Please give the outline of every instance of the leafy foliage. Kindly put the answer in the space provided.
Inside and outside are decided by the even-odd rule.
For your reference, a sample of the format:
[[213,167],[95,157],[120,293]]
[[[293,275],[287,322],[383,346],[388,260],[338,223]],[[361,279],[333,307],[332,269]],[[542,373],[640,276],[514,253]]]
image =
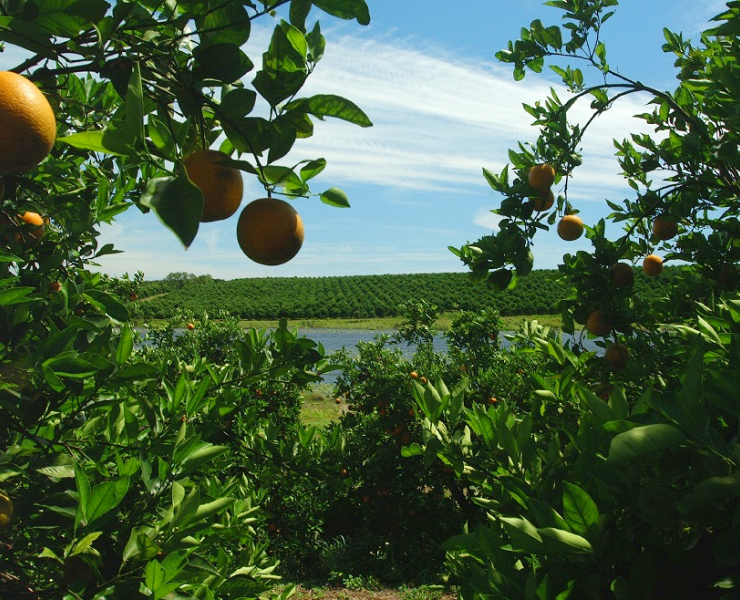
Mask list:
[[[425,404],[424,444],[405,451],[456,465],[456,475],[476,492],[473,500],[488,516],[447,542],[449,568],[462,585],[463,598],[734,598],[737,594],[737,505],[735,499],[737,412],[730,398],[737,355],[737,247],[733,240],[738,208],[737,122],[730,108],[736,85],[738,2],[730,2],[696,46],[666,29],[664,51],[675,54],[679,85],[674,92],[660,91],[619,72],[608,63],[604,34],[616,0],[553,1],[546,3],[564,11],[562,28],[535,21],[497,57],[513,66],[515,79],[541,72],[548,62],[572,96],[564,102],[554,89],[546,101],[525,108],[541,132],[537,141],[509,153],[511,164],[499,174],[483,171],[491,187],[505,197],[496,212],[504,218],[499,232],[454,251],[476,276],[502,289],[529,275],[532,240],[555,223],[559,215],[578,212],[567,197],[572,175],[582,162],[577,150],[591,123],[621,98],[638,92],[649,94],[652,111],[637,117],[654,127],[655,134],[615,141],[616,155],[632,195],[620,202],[607,201],[612,211],[608,218],[585,228],[593,250],[565,255],[558,271],[574,290],[559,303],[567,333],[597,309],[609,317],[609,339],[629,349],[629,359],[620,365],[532,328],[518,341],[548,357],[533,376],[536,388],[527,407],[505,403],[492,407],[457,408],[465,385],[447,393],[438,381],[439,402]],[[614,264],[656,253],[668,261],[685,261],[683,285],[666,290],[662,301],[650,301],[631,283],[615,286],[609,275]],[[553,166],[562,189],[555,211],[535,212],[534,203],[541,192],[528,183],[528,168],[545,162]],[[591,117],[582,125],[569,122],[572,107],[590,100]],[[652,227],[658,216],[678,223],[677,236],[659,234]],[[624,233],[614,241],[607,236],[606,221],[624,224]],[[565,63],[593,66],[594,82],[587,82],[586,72]]]
[[[0,537],[0,597],[106,598],[165,597],[231,598],[288,597],[292,591],[273,592],[276,562],[255,529],[262,498],[245,471],[235,469],[240,443],[228,435],[236,418],[245,429],[262,427],[279,419],[296,420],[298,385],[316,377],[324,359],[317,345],[286,329],[236,336],[232,327],[209,324],[181,344],[163,332],[158,349],[141,350],[130,320],[142,290],[142,275],[114,280],[87,270],[98,257],[116,252],[112,245],[99,246],[97,228],[133,205],[145,212],[152,210],[187,245],[198,232],[202,201],[200,191],[183,175],[182,158],[190,152],[216,143],[234,159],[230,164],[258,178],[269,193],[310,196],[308,182],[326,164],[320,159],[300,161],[296,167],[277,164],[298,139],[312,135],[312,117],[336,117],[369,126],[367,116],[351,102],[336,96],[300,97],[300,89],[322,56],[325,44],[318,21],[308,30],[305,23],[313,7],[340,18],[370,21],[364,0],[225,2],[46,2],[0,3],[0,43],[21,51],[22,62],[13,69],[29,77],[47,96],[58,119],[57,143],[47,159],[26,174],[0,174],[0,428],[0,485],[16,510]],[[272,42],[250,84],[241,80],[256,67],[245,51],[255,19],[276,19]],[[45,217],[45,235],[33,236],[14,219],[28,209]],[[256,392],[263,387],[281,395],[275,407]],[[333,189],[325,193],[338,206],[342,194]]]

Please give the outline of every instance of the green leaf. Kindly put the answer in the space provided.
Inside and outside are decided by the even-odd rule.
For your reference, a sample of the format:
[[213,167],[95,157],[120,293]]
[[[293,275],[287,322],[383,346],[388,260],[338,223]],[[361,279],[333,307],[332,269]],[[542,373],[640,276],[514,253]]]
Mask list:
[[593,548],[588,540],[574,533],[563,530],[552,528],[537,529],[544,543],[546,553],[562,554],[577,553],[593,553]]
[[86,510],[86,524],[92,523],[96,519],[102,516],[117,506],[123,499],[128,491],[129,485],[129,477],[124,477],[115,481],[105,482],[98,485],[92,489]]
[[195,512],[195,520],[197,521],[205,519],[231,505],[235,501],[231,498],[219,498],[208,503],[200,505]]
[[612,439],[607,460],[614,462],[632,459],[653,452],[661,451],[677,447],[686,440],[686,436],[674,426],[666,424],[652,424],[635,428],[619,434]]
[[206,46],[198,46],[193,52],[195,63],[192,74],[201,80],[213,79],[226,83],[232,83],[238,80],[252,69],[254,65],[246,54],[235,43],[219,43]]
[[57,139],[57,141],[67,144],[75,148],[108,154],[124,156],[131,155],[131,149],[124,143],[112,135],[106,133],[106,131],[87,131],[73,134],[63,137]]
[[598,525],[599,513],[596,505],[588,493],[576,485],[567,482],[563,482],[563,503],[564,517],[569,527],[577,534],[585,535],[594,527]]
[[22,259],[19,257],[6,251],[0,250],[0,263],[4,263],[8,262],[12,263],[17,262],[21,262]]
[[97,532],[93,532],[86,535],[81,539],[74,543],[73,550],[69,555],[72,556],[83,553],[87,550],[92,547],[93,542],[99,538],[103,534],[102,530]]
[[740,496],[740,473],[736,472],[727,476],[710,477],[701,482],[694,488],[693,492],[682,498],[676,505],[680,510],[687,511],[691,509],[701,509],[704,505],[715,509],[717,501],[729,500]]
[[44,371],[49,370],[53,372],[57,377],[76,379],[82,379],[94,375],[98,369],[88,361],[72,354],[74,353],[68,353],[68,355],[61,356],[44,361],[42,367]]
[[512,542],[513,550],[522,552],[533,553],[541,552],[543,548],[542,539],[536,527],[530,522],[523,518],[516,518],[498,517],[503,524],[505,530]]
[[368,25],[370,22],[370,16],[368,7],[364,0],[313,0],[314,5],[324,11],[333,16],[344,19],[356,19],[360,25]]
[[180,587],[180,583],[177,582],[169,583],[176,573],[170,573],[156,560],[152,560],[147,565],[144,571],[144,584],[151,590],[154,600],[159,600]]
[[251,31],[251,21],[245,7],[240,3],[219,3],[220,8],[208,13],[204,19],[196,19],[198,26],[198,34],[200,45],[216,45],[220,43],[228,43],[238,47],[243,45],[248,41]]
[[85,514],[87,511],[91,487],[87,476],[82,467],[77,464],[74,465],[75,474],[75,481],[78,497],[78,504],[75,519],[75,528],[82,522],[85,520]]
[[594,414],[602,426],[606,423],[616,419],[614,412],[610,406],[595,394],[587,389],[583,388],[578,390],[578,393],[582,401]]
[[117,321],[123,323],[129,321],[129,313],[127,308],[117,299],[109,293],[98,290],[88,290],[84,295],[89,299],[101,305],[105,310],[108,315]]
[[363,127],[371,127],[372,123],[365,113],[354,103],[342,97],[334,95],[317,95],[310,98],[303,98],[293,101],[286,105],[286,110],[295,110],[301,112],[306,112],[322,119],[327,116],[341,119]]
[[237,88],[229,91],[223,98],[219,107],[223,118],[230,119],[236,119],[244,117],[251,112],[254,107],[256,100],[256,91],[242,88]]
[[120,336],[116,348],[116,353],[115,357],[116,363],[120,366],[127,362],[131,355],[133,350],[133,338],[130,326],[127,324],[121,328]]
[[291,0],[289,15],[290,21],[292,25],[301,31],[305,31],[305,22],[312,5],[311,0]]
[[274,73],[264,70],[260,70],[255,76],[252,83],[259,94],[273,107],[277,107],[280,103],[289,98],[298,92],[304,84],[307,77],[307,73],[303,71],[295,71],[291,72],[281,71]]
[[316,176],[323,171],[326,165],[326,159],[320,158],[315,160],[309,161],[301,168],[300,172],[300,176],[303,182],[305,182],[312,178]]
[[339,188],[334,187],[325,191],[320,195],[320,199],[326,204],[336,207],[345,208],[349,208],[350,206],[347,195]]
[[134,380],[142,380],[155,378],[159,376],[159,372],[156,366],[146,363],[137,363],[124,366],[114,377],[118,380],[123,380],[127,379]]
[[73,465],[55,465],[52,466],[40,468],[35,471],[51,478],[75,478],[75,470]]
[[209,445],[200,448],[188,454],[182,458],[182,463],[190,468],[208,461],[210,461],[223,454],[230,448],[224,445]]
[[28,302],[32,300],[26,297],[31,293],[35,291],[33,287],[14,287],[12,288],[0,291],[0,306],[8,306]]
[[177,236],[186,249],[190,246],[197,234],[203,209],[203,198],[200,189],[189,180],[183,167],[176,177],[167,177],[150,179],[140,200],[142,205],[152,209],[163,224]]

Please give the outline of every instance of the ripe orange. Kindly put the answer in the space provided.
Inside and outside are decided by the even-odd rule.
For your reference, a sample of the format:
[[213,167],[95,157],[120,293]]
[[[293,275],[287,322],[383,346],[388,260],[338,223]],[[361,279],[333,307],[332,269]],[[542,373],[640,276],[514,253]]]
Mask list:
[[548,210],[554,205],[554,195],[551,189],[547,191],[548,192],[543,193],[533,200],[533,206],[535,211],[540,212]]
[[187,326],[187,329],[192,331],[193,330],[195,329],[195,325],[192,323],[187,323],[186,328]]
[[418,373],[416,371],[412,371],[410,374],[410,377],[413,379],[418,379]]
[[61,283],[57,281],[55,281],[49,283],[49,291],[53,293],[59,292],[61,289]]
[[203,196],[203,210],[200,222],[212,222],[226,219],[234,214],[240,206],[243,195],[243,181],[241,173],[238,169],[218,164],[229,157],[226,153],[213,150],[198,150],[187,156],[183,161],[188,178],[200,189]]
[[630,357],[629,349],[624,344],[618,343],[614,343],[607,347],[605,354],[605,357],[608,363],[614,368],[622,367]]
[[531,186],[545,193],[553,184],[555,176],[555,170],[550,164],[542,164],[531,167],[528,173],[528,181]]
[[672,217],[666,216],[658,216],[653,223],[652,230],[655,237],[662,241],[666,241],[674,237],[678,231],[678,221]]
[[45,229],[45,223],[43,218],[36,212],[27,211],[19,217],[25,225],[35,227],[28,230],[28,234],[35,239],[39,239],[44,235]]
[[54,113],[46,97],[31,81],[19,74],[3,70],[0,74],[0,172],[9,173],[20,173],[30,170],[41,162],[50,152],[56,139],[56,121]]
[[240,215],[237,227],[237,240],[243,252],[253,261],[265,265],[279,265],[289,261],[298,253],[304,241],[304,228],[301,218],[291,204],[282,200],[270,198],[262,198],[253,201],[246,206]]
[[610,274],[612,286],[616,288],[628,287],[632,285],[634,281],[634,272],[631,266],[626,263],[618,262],[612,266]]
[[612,329],[612,322],[608,319],[603,311],[597,309],[589,314],[587,318],[586,325],[587,330],[593,335],[599,337],[603,337],[609,334]]
[[583,234],[584,228],[582,220],[576,215],[565,215],[558,224],[557,229],[558,234],[564,241],[573,241],[579,238]]
[[428,381],[426,377],[422,376],[419,380],[421,384],[427,384]]
[[4,492],[0,490],[0,531],[4,530],[10,523],[13,517],[13,504],[9,496]]
[[643,262],[643,269],[646,275],[650,277],[655,277],[661,274],[663,267],[663,259],[656,255],[652,254],[647,256],[646,256]]

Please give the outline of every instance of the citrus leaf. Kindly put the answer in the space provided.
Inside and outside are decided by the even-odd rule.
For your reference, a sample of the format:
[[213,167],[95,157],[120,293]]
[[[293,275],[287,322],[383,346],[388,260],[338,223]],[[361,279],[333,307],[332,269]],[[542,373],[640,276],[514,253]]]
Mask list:
[[327,116],[341,119],[363,127],[369,127],[373,125],[372,121],[368,117],[356,104],[342,97],[334,95],[317,95],[310,98],[306,98],[298,99],[286,105],[286,109],[306,112],[322,119]]
[[345,208],[349,208],[350,206],[347,195],[343,190],[334,187],[327,190],[320,194],[320,199],[326,204],[336,207]]
[[152,209],[163,224],[173,232],[180,240],[186,250],[196,237],[203,209],[203,197],[199,189],[188,179],[183,168],[178,176],[150,179],[140,200],[142,205]]
[[563,482],[563,503],[564,517],[569,527],[577,534],[585,535],[590,529],[598,524],[599,516],[598,508],[588,493],[576,485],[567,482]]
[[687,437],[678,429],[671,425],[658,423],[635,428],[619,434],[612,439],[607,460],[612,462],[632,459],[651,452],[655,452],[675,447],[684,442]]
[[114,481],[102,483],[94,487],[91,491],[86,511],[86,519],[88,524],[111,510],[121,502],[128,491],[129,485],[129,477],[124,477]]
[[370,16],[368,7],[364,0],[313,0],[313,4],[317,7],[331,15],[343,19],[356,19],[359,24],[367,26],[370,22]]

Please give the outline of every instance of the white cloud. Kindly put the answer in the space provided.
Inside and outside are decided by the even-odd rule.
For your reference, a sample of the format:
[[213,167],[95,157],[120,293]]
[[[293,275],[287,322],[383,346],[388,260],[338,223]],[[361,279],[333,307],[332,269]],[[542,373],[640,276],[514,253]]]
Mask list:
[[474,224],[489,230],[497,230],[502,219],[500,215],[493,213],[487,209],[480,209],[475,215],[474,220]]
[[[374,122],[373,128],[362,128],[337,120],[316,121],[315,137],[297,142],[294,151],[280,163],[289,164],[308,158],[326,157],[328,165],[312,187],[317,190],[328,184],[376,192],[381,198],[360,198],[354,208],[340,216],[329,208],[315,218],[311,237],[294,261],[277,268],[262,267],[245,260],[233,238],[234,222],[202,227],[192,247],[185,253],[171,234],[163,230],[152,216],[139,218],[122,236],[119,230],[106,228],[105,241],[115,241],[126,253],[103,259],[106,272],[144,271],[149,279],[175,271],[209,273],[218,278],[401,272],[425,272],[460,269],[460,262],[445,248],[476,236],[473,226],[497,229],[498,217],[480,206],[495,207],[499,200],[482,178],[481,167],[500,172],[508,158],[508,150],[538,134],[521,105],[546,99],[552,83],[534,76],[515,83],[508,68],[446,53],[438,48],[420,48],[389,37],[375,38],[329,33],[326,55],[301,94],[331,93],[344,96],[358,104]],[[613,153],[612,139],[639,127],[632,115],[645,111],[640,99],[627,98],[591,127],[582,146],[588,158],[568,185],[571,201],[598,202],[624,188]],[[265,195],[253,178],[246,178],[245,197]],[[587,101],[574,112],[584,121],[589,114]],[[314,209],[315,202],[302,204],[303,218]],[[254,32],[257,46],[267,38],[264,32]],[[404,211],[412,211],[406,220],[392,221]],[[568,91],[557,90],[562,100],[568,98]]]

